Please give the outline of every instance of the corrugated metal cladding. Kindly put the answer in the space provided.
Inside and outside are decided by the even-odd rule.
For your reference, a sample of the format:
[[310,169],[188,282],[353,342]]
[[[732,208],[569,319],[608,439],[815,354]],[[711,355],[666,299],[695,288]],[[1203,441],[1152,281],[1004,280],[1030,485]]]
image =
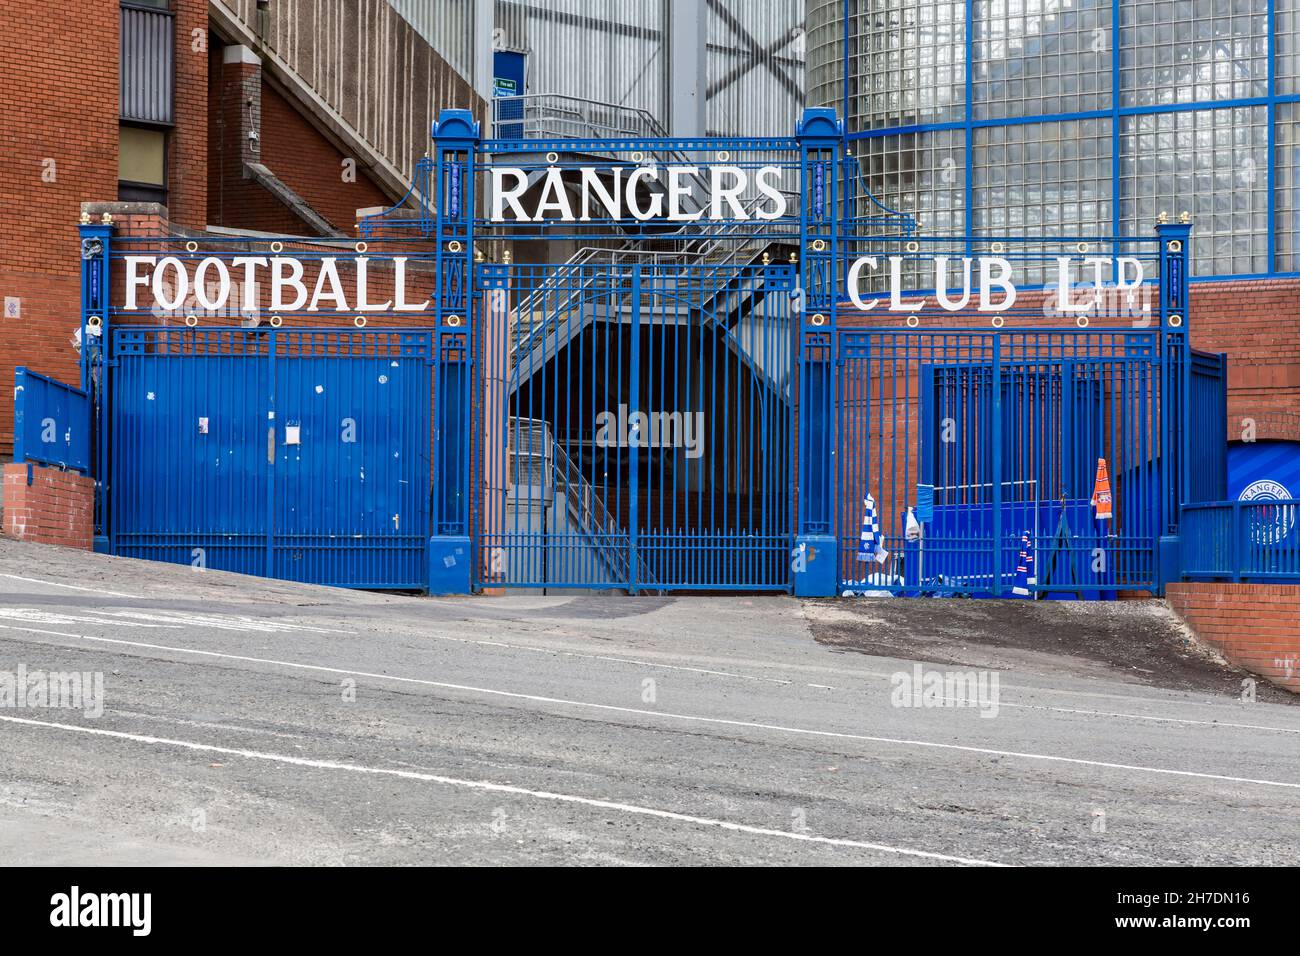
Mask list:
[[722,136],[791,135],[804,104],[805,0],[709,0],[707,116],[708,134]]
[[174,121],[173,108],[173,15],[168,12],[123,7],[121,11],[120,114],[123,120],[170,125]]
[[[667,128],[672,64],[666,45],[673,8],[666,0],[629,3],[624,0],[496,0],[494,40],[500,47],[527,51],[528,92],[565,95],[648,110]],[[711,135],[788,135],[803,105],[804,0],[705,0],[700,14],[707,19],[707,127]]]
[[409,180],[415,163],[428,150],[430,125],[443,108],[470,108],[481,114],[481,104],[468,81],[386,0],[302,0],[296,3],[273,3],[259,12],[255,0],[211,0],[228,11],[260,38],[264,48],[297,74],[338,114]]
[[474,43],[478,0],[387,0],[390,4],[425,40],[441,56],[469,83],[474,79]]

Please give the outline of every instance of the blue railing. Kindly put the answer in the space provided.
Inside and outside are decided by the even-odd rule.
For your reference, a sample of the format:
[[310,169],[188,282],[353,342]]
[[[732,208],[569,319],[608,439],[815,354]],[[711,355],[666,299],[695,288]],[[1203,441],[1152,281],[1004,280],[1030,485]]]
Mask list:
[[1182,577],[1191,580],[1220,579],[1233,581],[1300,582],[1300,530],[1296,527],[1300,514],[1300,499],[1261,499],[1253,501],[1236,501],[1186,504],[1183,508],[1182,539]]
[[14,458],[16,462],[32,462],[62,467],[86,473],[90,467],[90,401],[87,392],[19,366],[15,373],[15,431]]

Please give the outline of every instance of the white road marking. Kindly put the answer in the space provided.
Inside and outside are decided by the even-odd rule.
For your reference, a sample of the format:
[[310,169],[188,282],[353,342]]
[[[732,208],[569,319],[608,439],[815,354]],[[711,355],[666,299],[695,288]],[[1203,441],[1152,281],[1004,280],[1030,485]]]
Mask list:
[[112,610],[92,611],[78,614],[50,611],[37,608],[0,608],[0,619],[55,625],[88,624],[99,627],[119,627],[181,629],[194,627],[262,633],[286,633],[299,632],[348,634],[349,632],[284,622],[271,618],[255,618],[239,615],[223,616],[164,610],[151,613],[127,610]]
[[217,629],[271,633],[301,631],[317,633],[336,633],[345,634],[350,632],[284,622],[274,618],[256,618],[245,615],[215,615],[162,609],[153,613],[131,610],[108,610],[97,613],[122,619],[123,624],[135,621],[169,622],[165,626],[205,627]]
[[914,739],[855,734],[765,723],[652,710],[545,696],[342,668],[179,647],[6,625],[0,625],[0,629],[27,631],[115,645],[222,659],[411,684],[532,702],[699,723],[770,731],[789,734],[982,754],[1153,774],[1294,789],[1300,789],[1300,783],[1234,776],[1034,753],[1011,751]]
[[5,573],[0,573],[0,577],[4,577],[29,583],[41,584],[75,590],[127,598],[139,598],[139,596],[125,593],[88,587],[65,584],[58,582],[36,579]]
[[1182,718],[1081,709],[1003,701],[999,701],[999,706],[1049,711],[1058,713],[1119,718],[1124,718],[1216,727],[1225,727],[1277,732],[1282,733],[1300,734],[1300,728],[1287,728],[1274,726],[1249,724],[1217,720]]
[[93,735],[152,745],[159,745],[311,768],[396,777],[466,789],[570,804],[709,827],[756,836],[770,837],[977,866],[1004,867],[1004,863],[847,839],[778,830],[633,804],[482,781],[469,780],[422,772],[306,758],[95,728],[0,715],[0,721],[17,724]]
[[308,739],[306,735],[274,731],[266,729],[246,726],[185,719],[167,716],[122,710],[116,710],[112,713],[117,715],[208,729],[229,730],[245,733],[266,735],[278,738],[300,740]]
[[89,624],[102,627],[111,627],[115,626],[158,629],[163,628],[181,628],[179,623],[164,624],[139,621],[106,619],[92,614],[71,614],[60,612],[52,612],[34,608],[12,607],[14,608],[0,608],[0,619],[19,621],[31,623],[63,625],[74,624]]

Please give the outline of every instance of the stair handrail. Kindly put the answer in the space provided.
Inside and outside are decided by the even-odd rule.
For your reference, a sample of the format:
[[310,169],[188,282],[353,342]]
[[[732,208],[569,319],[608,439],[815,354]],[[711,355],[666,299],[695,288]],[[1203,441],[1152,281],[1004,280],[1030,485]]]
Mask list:
[[[512,332],[521,325],[523,316],[533,314],[537,298],[556,288],[562,279],[568,279],[583,266],[592,264],[598,255],[609,254],[613,263],[619,257],[647,257],[654,263],[660,259],[678,263],[705,258],[747,224],[744,220],[735,220],[725,224],[718,232],[708,234],[708,245],[698,250],[657,251],[584,247],[558,266],[546,279],[512,310]],[[574,301],[585,295],[598,278],[592,274],[552,309],[548,309],[543,322],[530,328],[526,334],[511,346],[512,359],[524,345],[529,347],[537,333],[549,334],[562,315],[568,314]],[[755,244],[767,245],[771,242],[770,231],[755,236],[751,242],[734,243],[728,255],[716,264],[721,265],[733,264],[745,249],[754,249]],[[759,204],[761,197],[753,195],[742,208],[751,213]],[[792,235],[798,231],[793,224],[787,224]]]
[[[555,469],[557,486],[563,485],[566,503],[579,522],[582,531],[602,553],[614,572],[623,578],[630,576],[630,565],[625,554],[610,541],[622,533],[617,522],[609,512],[602,497],[584,476],[581,470],[556,439],[551,437],[552,464]],[[655,579],[644,567],[641,571],[641,580],[652,585]]]

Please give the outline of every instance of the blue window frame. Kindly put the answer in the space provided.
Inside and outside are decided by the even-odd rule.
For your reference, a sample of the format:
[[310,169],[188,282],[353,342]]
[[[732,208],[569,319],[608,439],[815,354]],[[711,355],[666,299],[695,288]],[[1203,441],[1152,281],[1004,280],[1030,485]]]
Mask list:
[[885,203],[917,215],[930,234],[1039,233],[1118,235],[1142,233],[1160,212],[1191,213],[1194,223],[1194,276],[1199,279],[1300,275],[1300,2],[1294,0],[889,0],[884,4],[842,0],[841,108],[856,149]]

